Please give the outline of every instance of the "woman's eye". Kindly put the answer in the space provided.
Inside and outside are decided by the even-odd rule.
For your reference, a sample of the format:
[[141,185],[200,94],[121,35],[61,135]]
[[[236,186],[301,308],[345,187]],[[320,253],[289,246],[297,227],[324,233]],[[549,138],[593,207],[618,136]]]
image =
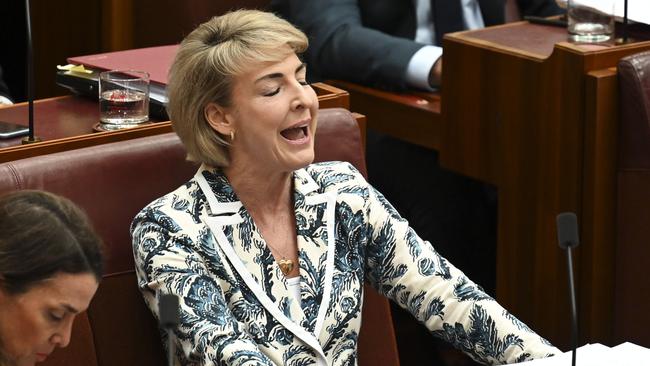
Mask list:
[[279,93],[280,89],[280,87],[279,87],[274,90],[270,92],[268,92],[262,95],[269,97],[269,96],[273,96]]
[[300,85],[306,86],[311,85],[305,80],[301,80],[299,81]]
[[53,321],[57,322],[63,320],[64,315],[60,313],[56,312],[49,312],[48,314],[50,319]]

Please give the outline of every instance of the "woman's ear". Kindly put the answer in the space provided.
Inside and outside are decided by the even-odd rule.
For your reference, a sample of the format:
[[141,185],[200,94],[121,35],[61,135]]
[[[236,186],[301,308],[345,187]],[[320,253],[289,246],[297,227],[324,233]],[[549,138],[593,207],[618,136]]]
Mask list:
[[230,135],[231,131],[234,131],[234,127],[231,122],[227,112],[224,108],[220,106],[215,103],[210,103],[204,107],[204,115],[207,121],[214,130],[221,134],[226,136]]

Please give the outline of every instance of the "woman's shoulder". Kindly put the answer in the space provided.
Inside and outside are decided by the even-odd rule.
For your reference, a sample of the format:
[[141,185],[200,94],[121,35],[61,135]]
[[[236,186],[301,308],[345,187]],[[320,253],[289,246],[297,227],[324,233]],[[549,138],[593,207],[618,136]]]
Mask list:
[[329,190],[334,189],[339,190],[346,190],[352,187],[357,189],[367,187],[368,184],[362,174],[351,164],[347,162],[335,161],[313,163],[305,168],[306,173],[311,177],[322,190]]
[[135,218],[133,224],[139,221],[147,218],[158,217],[163,214],[166,218],[190,212],[190,207],[197,207],[196,203],[199,199],[200,190],[194,177],[188,181],[174,190],[162,196],[155,199],[142,208]]
[[310,175],[315,176],[328,176],[333,175],[348,174],[352,176],[358,176],[363,177],[356,167],[354,167],[351,163],[342,161],[329,161],[325,162],[320,162],[311,164],[305,168]]

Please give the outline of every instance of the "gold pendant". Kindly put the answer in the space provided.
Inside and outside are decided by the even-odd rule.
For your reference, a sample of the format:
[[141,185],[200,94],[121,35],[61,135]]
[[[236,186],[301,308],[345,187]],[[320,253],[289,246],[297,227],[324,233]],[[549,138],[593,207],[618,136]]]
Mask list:
[[278,264],[283,274],[286,276],[293,270],[294,266],[294,264],[292,260],[286,259],[279,259]]

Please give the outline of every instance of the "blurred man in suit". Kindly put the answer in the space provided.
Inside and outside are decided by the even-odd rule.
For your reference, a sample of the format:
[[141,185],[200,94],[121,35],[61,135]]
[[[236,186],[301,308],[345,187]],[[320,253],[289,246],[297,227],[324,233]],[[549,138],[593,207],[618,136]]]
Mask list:
[[0,66],[0,107],[1,107],[5,105],[11,105],[12,103],[11,99],[9,99],[10,95],[9,94],[9,90],[3,78],[2,68]]
[[[442,36],[446,33],[500,24],[505,21],[505,0],[310,0],[271,0],[272,9],[295,24],[309,35],[310,47],[305,57],[310,69],[311,78],[315,80],[320,78],[345,80],[389,89],[428,88],[438,85],[439,79]],[[554,0],[517,0],[517,6],[522,16],[529,15],[547,16],[561,13]]]

